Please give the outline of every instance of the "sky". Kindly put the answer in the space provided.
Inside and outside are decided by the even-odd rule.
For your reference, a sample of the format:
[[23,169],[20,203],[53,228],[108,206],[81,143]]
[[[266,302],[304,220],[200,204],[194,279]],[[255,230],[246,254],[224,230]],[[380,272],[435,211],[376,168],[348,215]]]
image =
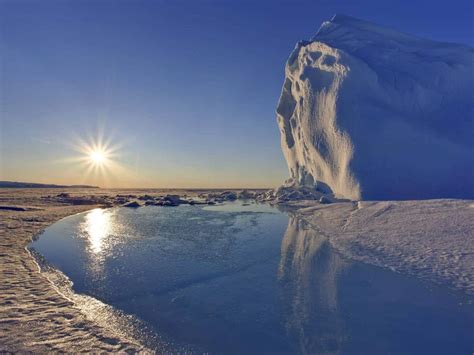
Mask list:
[[[431,39],[474,45],[474,6],[472,0],[433,1],[365,0],[356,1],[202,0],[93,0],[0,0],[0,180],[66,184],[91,184],[106,187],[203,187],[276,187],[289,176],[280,147],[280,135],[276,122],[275,111],[284,77],[284,64],[297,41],[311,38],[322,23],[337,13],[349,15]],[[98,166],[90,162],[88,148],[99,143],[108,142],[107,164]]]

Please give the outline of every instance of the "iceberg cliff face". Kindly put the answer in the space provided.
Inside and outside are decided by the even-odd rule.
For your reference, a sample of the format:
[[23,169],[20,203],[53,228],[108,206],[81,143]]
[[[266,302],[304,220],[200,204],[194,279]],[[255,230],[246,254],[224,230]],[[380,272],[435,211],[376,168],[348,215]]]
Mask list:
[[281,133],[281,146],[289,167],[290,177],[285,186],[300,187],[330,187],[336,197],[354,199],[414,199],[443,197],[474,198],[474,49],[461,45],[435,42],[407,35],[363,21],[337,14],[331,21],[323,23],[317,34],[309,41],[299,42],[288,60],[285,70],[285,80],[277,110],[277,118]]

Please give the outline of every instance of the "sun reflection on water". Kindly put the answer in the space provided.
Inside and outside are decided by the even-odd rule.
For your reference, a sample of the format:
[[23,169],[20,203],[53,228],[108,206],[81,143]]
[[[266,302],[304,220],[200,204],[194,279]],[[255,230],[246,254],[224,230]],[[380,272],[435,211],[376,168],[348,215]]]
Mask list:
[[83,226],[83,229],[88,239],[90,246],[90,250],[95,254],[99,253],[103,250],[108,237],[112,232],[113,228],[112,213],[109,211],[101,209],[94,209],[87,214],[85,218],[85,222]]

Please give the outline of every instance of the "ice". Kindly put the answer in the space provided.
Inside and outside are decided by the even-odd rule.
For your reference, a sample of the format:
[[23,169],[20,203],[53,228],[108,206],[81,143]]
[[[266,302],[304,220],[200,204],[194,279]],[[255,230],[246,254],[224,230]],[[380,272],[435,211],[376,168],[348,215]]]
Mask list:
[[376,202],[362,201],[355,203],[337,203],[329,205],[322,205],[316,202],[300,202],[299,216],[309,223],[315,230],[327,237],[331,245],[349,258],[390,269],[405,274],[409,274],[421,279],[438,283],[474,295],[474,216],[473,201],[465,200],[439,200],[422,201],[392,201]]
[[433,41],[419,38],[346,16],[336,15],[332,20],[324,23],[312,40],[299,42],[287,62],[283,87],[277,110],[277,118],[281,133],[281,146],[289,167],[290,178],[285,187],[313,187],[320,182],[327,184],[337,197],[355,200],[386,200],[444,198],[474,198],[474,192],[474,74],[474,49],[467,46]]

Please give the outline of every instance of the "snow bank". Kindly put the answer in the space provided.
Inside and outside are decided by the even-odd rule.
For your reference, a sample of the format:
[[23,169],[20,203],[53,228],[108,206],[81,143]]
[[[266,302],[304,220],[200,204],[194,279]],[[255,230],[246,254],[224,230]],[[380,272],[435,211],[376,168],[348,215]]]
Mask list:
[[429,200],[427,201],[402,201],[339,203],[324,205],[308,201],[304,202],[303,208],[298,209],[298,215],[329,240],[334,247],[348,257],[371,264],[392,269],[392,270],[441,284],[445,284],[473,295],[474,289],[474,201],[460,200]]
[[366,22],[345,16],[336,15],[331,21],[323,23],[317,34],[309,41],[299,42],[288,60],[285,71],[286,76],[277,110],[277,118],[281,133],[281,145],[289,167],[290,179],[285,186],[317,186],[319,181],[327,184],[336,196],[353,199],[416,199],[446,197],[474,198],[474,74],[474,50],[468,46],[431,41],[404,34]]

